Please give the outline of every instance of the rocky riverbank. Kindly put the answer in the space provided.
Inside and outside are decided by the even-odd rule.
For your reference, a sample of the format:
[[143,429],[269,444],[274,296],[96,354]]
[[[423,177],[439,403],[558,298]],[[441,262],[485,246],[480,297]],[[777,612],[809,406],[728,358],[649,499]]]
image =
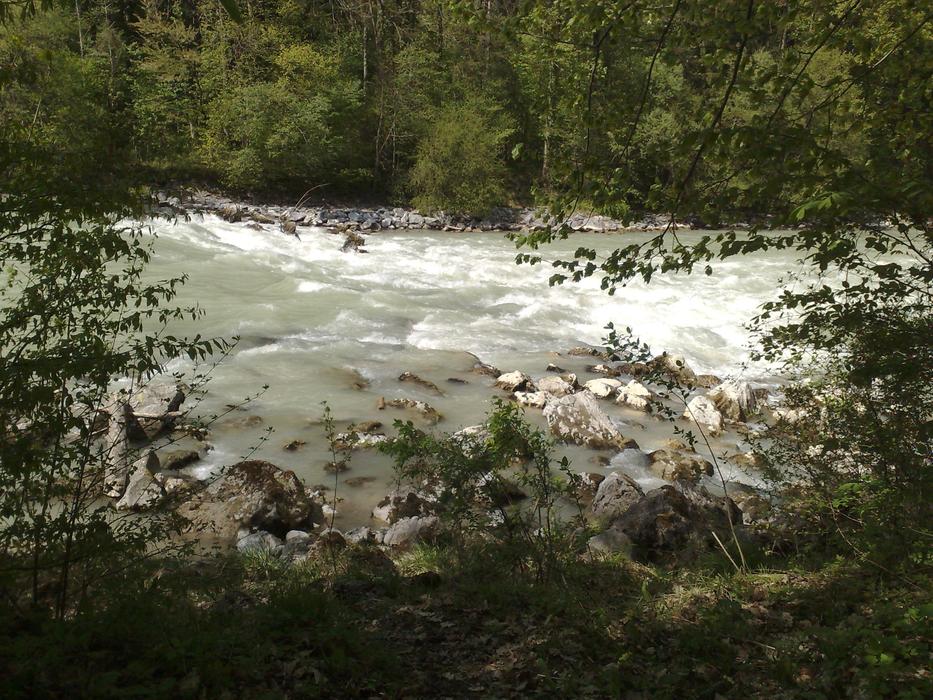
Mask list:
[[[690,399],[680,418],[687,430],[697,425],[712,436],[728,429],[747,433],[749,421],[780,417],[767,403],[767,393],[748,384],[695,373],[679,358],[664,354],[647,363],[619,363],[595,348],[579,347],[564,353],[565,358],[591,358],[586,371],[597,378],[582,381],[553,364],[536,378],[518,371],[504,372],[477,359],[473,369],[477,382],[487,382],[490,392],[533,411],[540,410],[553,439],[591,449],[595,462],[613,465],[608,474],[585,470],[577,473],[575,499],[583,504],[587,534],[584,551],[622,554],[648,560],[709,548],[729,537],[733,529],[769,529],[777,523],[770,496],[744,484],[731,483],[718,495],[707,488],[720,466],[681,440],[670,440],[663,449],[643,450],[625,431],[626,424],[609,416],[604,406],[617,405],[643,412],[647,418],[670,403],[659,398],[665,382],[674,381],[689,389]],[[238,461],[210,480],[197,479],[189,468],[211,449],[209,432],[187,425],[185,386],[156,379],[143,387],[113,397],[101,413],[100,444],[106,463],[102,490],[118,510],[149,512],[172,510],[190,524],[184,536],[219,549],[262,550],[292,559],[307,558],[323,544],[366,544],[397,551],[443,536],[445,518],[444,483],[408,483],[396,488],[372,505],[370,521],[344,532],[333,529],[332,513],[341,505],[325,486],[304,484],[294,473],[263,460]],[[375,449],[396,439],[385,431],[380,420],[344,425],[334,438],[335,448],[349,457],[354,451]],[[488,425],[475,425],[449,436],[469,459],[488,450]],[[443,418],[427,401],[379,400],[375,411],[394,409],[410,412],[430,426]],[[423,388],[427,394],[440,391],[435,384],[406,371],[398,376],[399,383]],[[510,483],[506,502],[519,508],[534,495]],[[643,488],[628,472],[641,470],[664,482],[660,488]],[[753,464],[756,454],[733,454],[733,463]],[[497,503],[489,500],[490,527],[495,528]],[[303,443],[293,442],[282,449],[300,449]]]
[[[375,232],[385,230],[438,230],[460,232],[487,232],[492,231],[513,232],[541,229],[548,223],[543,212],[528,208],[496,207],[485,217],[470,217],[444,213],[427,214],[411,208],[396,207],[297,206],[249,203],[215,193],[199,190],[182,194],[156,193],[153,199],[153,212],[165,215],[214,214],[230,222],[245,222],[260,225],[278,225],[283,232],[294,235],[303,227],[320,227],[341,232],[350,231]],[[603,233],[642,231],[663,231],[669,224],[669,217],[657,214],[647,214],[632,222],[627,223],[597,214],[578,212],[565,221],[573,231]],[[688,217],[678,224],[678,228],[711,228],[695,217]],[[749,228],[747,223],[739,222],[730,227],[740,229]]]

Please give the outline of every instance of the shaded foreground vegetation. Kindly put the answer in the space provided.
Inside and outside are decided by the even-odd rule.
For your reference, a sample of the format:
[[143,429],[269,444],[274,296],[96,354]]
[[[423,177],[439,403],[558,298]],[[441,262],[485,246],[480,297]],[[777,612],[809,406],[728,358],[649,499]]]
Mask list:
[[[44,4],[0,0],[0,266],[0,693],[5,697],[129,697],[483,696],[929,698],[931,587],[931,321],[930,20],[919,4],[889,0],[843,3],[694,3],[360,4],[251,3],[242,14],[210,3]],[[674,272],[714,273],[718,259],[774,248],[793,248],[815,280],[791,284],[755,319],[764,356],[786,360],[798,384],[787,391],[785,420],[768,429],[759,447],[784,517],[783,526],[740,543],[740,539],[672,561],[588,556],[575,530],[516,514],[509,537],[484,526],[466,492],[450,500],[442,537],[388,561],[381,549],[321,537],[307,561],[293,566],[266,554],[199,560],[173,538],[184,525],[175,517],[115,518],[100,489],[109,459],[96,445],[115,380],[137,387],[178,359],[219,360],[230,348],[224,341],[172,336],[171,323],[200,313],[172,304],[182,279],[144,284],[140,277],[152,250],[142,228],[124,221],[144,211],[140,183],[171,176],[218,179],[234,189],[299,193],[326,183],[338,192],[414,198],[420,207],[482,209],[512,199],[541,201],[561,215],[582,206],[624,217],[640,208],[719,221],[757,209],[795,230],[779,234],[763,229],[683,240],[674,227],[603,257],[582,247],[571,261],[554,261],[554,284],[596,275],[610,294],[634,279]],[[402,431],[418,462],[399,475],[476,485],[481,469],[506,469],[519,457],[536,504],[550,510],[561,492],[551,475],[546,443],[510,419],[480,461],[451,453],[449,440]],[[519,238],[524,263],[543,264],[536,248],[570,232],[558,216],[552,226]],[[614,360],[638,360],[639,346],[612,332]],[[203,387],[211,366],[188,378]]]
[[336,574],[329,554],[293,570],[263,556],[154,568],[146,578],[111,582],[115,587],[66,622],[4,614],[0,687],[7,698],[72,697],[519,697],[565,695],[584,697],[707,698],[928,697],[931,683],[929,672],[931,607],[928,578],[890,581],[870,567],[841,560],[772,560],[759,571],[732,575],[701,566],[668,570],[615,560],[572,563],[558,582],[542,584],[516,574],[492,551],[479,545],[457,564],[443,547],[422,547],[398,559],[397,569],[373,562],[380,554],[357,546],[336,553]]

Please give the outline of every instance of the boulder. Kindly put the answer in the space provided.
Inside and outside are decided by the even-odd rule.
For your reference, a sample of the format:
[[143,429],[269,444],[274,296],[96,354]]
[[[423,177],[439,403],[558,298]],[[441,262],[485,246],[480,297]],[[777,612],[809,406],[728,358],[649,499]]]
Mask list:
[[724,423],[723,417],[712,401],[707,396],[696,396],[688,402],[683,417],[689,420],[694,421],[711,434],[715,436],[721,433],[723,429]]
[[548,400],[549,395],[546,391],[524,392],[519,391],[514,393],[514,398],[519,405],[535,408],[543,409]]
[[730,380],[720,384],[708,392],[707,396],[722,415],[728,420],[739,422],[743,422],[748,420],[759,411],[758,402],[755,392],[749,383],[742,381]]
[[486,449],[486,444],[490,437],[488,429],[483,425],[477,425],[464,428],[452,434],[449,438],[458,445],[465,456],[470,457],[477,455]]
[[598,518],[605,521],[610,521],[624,513],[635,503],[644,496],[644,492],[634,479],[621,472],[611,472],[598,486],[592,505],[593,514]]
[[436,537],[439,529],[439,519],[435,516],[417,516],[400,519],[385,532],[383,538],[383,544],[390,547],[401,548],[406,548],[420,541],[429,541]]
[[672,486],[663,486],[649,493],[635,503],[613,523],[613,527],[629,537],[641,558],[652,560],[680,549],[695,540],[705,540],[708,535],[707,523],[701,512],[679,491]]
[[258,531],[246,535],[236,540],[236,550],[242,553],[255,552],[268,552],[276,554],[281,553],[284,545],[281,539],[270,533],[265,531]]
[[240,221],[243,215],[242,212],[238,206],[234,204],[226,204],[218,212],[221,218],[228,222],[233,223]]
[[366,252],[363,247],[365,245],[365,241],[364,237],[352,231],[347,231],[345,240],[341,248],[341,252],[357,252],[362,253]]
[[99,440],[101,460],[104,466],[103,473],[103,495],[113,498],[120,498],[125,491],[130,472],[130,465],[127,453],[127,441],[123,408],[115,408],[109,412],[110,417],[106,434]]
[[695,386],[708,389],[714,387],[723,381],[718,376],[710,374],[700,374],[696,376],[694,383]]
[[584,388],[592,393],[598,398],[609,398],[623,385],[619,380],[610,378],[600,378],[588,381],[584,384]]
[[498,387],[510,392],[523,391],[536,391],[535,384],[529,376],[517,370],[512,372],[500,375],[496,380],[495,385]]
[[653,402],[657,400],[656,394],[636,380],[633,379],[625,386],[619,389],[616,400],[617,404],[626,406],[637,410],[649,412],[653,409]]
[[194,497],[177,508],[179,514],[191,522],[191,531],[213,533],[222,544],[234,545],[238,531],[259,529],[284,534],[287,530],[309,528],[324,521],[322,507],[308,496],[302,483],[293,472],[283,470],[268,462],[257,460],[249,460],[234,465]]
[[633,550],[633,544],[630,538],[620,529],[616,527],[611,527],[606,530],[590,538],[587,543],[587,547],[590,553],[611,554],[619,554],[627,557],[631,557]]
[[421,493],[410,487],[400,487],[385,496],[372,511],[372,517],[392,525],[402,518],[424,515],[428,514],[432,509],[434,504]]
[[536,381],[536,387],[539,392],[543,392],[551,396],[562,397],[573,393],[574,389],[573,385],[561,376],[546,376]]
[[164,451],[156,452],[159,462],[159,471],[171,471],[181,469],[197,461],[201,458],[201,454],[197,450],[183,449],[178,450]]
[[688,452],[664,449],[659,449],[649,454],[650,463],[649,467],[658,477],[672,482],[677,481],[683,481],[696,484],[703,476],[712,476],[714,472],[714,465],[694,452]]
[[180,414],[179,410],[186,397],[183,391],[175,384],[153,380],[128,395],[127,400],[124,405],[124,416],[127,437],[131,440],[142,442],[150,441],[166,430],[171,428]]
[[550,431],[562,441],[586,446],[597,449],[624,448],[631,444],[619,431],[599,406],[594,396],[587,391],[549,400],[543,411]]
[[352,544],[374,544],[382,540],[382,533],[365,526],[361,526],[350,530],[345,533],[346,541]]
[[161,484],[155,479],[155,472],[159,466],[158,458],[153,451],[146,456],[140,459],[131,468],[126,488],[121,498],[117,502],[115,507],[119,510],[144,510],[152,507],[162,500],[165,494]]

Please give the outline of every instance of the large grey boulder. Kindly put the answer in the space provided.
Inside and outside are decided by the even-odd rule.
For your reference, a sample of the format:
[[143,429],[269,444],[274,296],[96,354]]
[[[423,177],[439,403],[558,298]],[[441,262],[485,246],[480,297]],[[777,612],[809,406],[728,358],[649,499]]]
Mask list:
[[270,533],[265,531],[260,531],[248,534],[240,538],[236,542],[236,550],[242,553],[253,552],[261,552],[280,553],[283,548],[283,543],[281,539]]
[[610,521],[624,513],[630,507],[644,496],[644,492],[635,480],[622,472],[613,472],[600,482],[593,500],[592,507],[593,514],[598,518],[605,521]]
[[150,452],[146,457],[141,458],[135,462],[130,472],[126,488],[121,498],[117,502],[115,507],[119,510],[144,510],[152,507],[162,500],[165,494],[161,484],[154,478],[160,464],[154,452]]
[[672,486],[664,486],[650,492],[634,504],[613,522],[613,526],[628,536],[634,545],[636,556],[650,561],[674,553],[680,555],[694,555],[697,549],[706,549],[717,546],[713,533],[724,543],[730,538],[730,516],[735,527],[741,526],[741,513],[730,499],[712,496],[703,488],[679,490]]
[[589,391],[583,391],[578,393],[550,400],[545,407],[543,413],[551,432],[562,441],[586,446],[597,449],[625,448],[632,445],[632,441],[625,439]]
[[175,384],[154,379],[129,394],[125,401],[124,416],[126,433],[129,439],[140,442],[151,441],[161,433],[171,428],[180,414],[179,410],[186,398],[182,389]]
[[550,395],[546,391],[525,392],[519,391],[514,393],[514,398],[519,405],[534,408],[543,409],[547,402]]
[[630,538],[618,527],[611,526],[606,530],[590,538],[587,543],[587,547],[590,553],[613,554],[621,555],[627,557],[631,557],[633,550],[633,544]]
[[259,460],[250,460],[233,465],[220,477],[178,508],[177,512],[191,523],[191,531],[212,534],[222,545],[233,546],[240,530],[264,530],[274,533],[283,533],[293,529],[305,529],[324,522],[322,507],[309,497],[302,483],[293,472],[283,470],[270,463]]

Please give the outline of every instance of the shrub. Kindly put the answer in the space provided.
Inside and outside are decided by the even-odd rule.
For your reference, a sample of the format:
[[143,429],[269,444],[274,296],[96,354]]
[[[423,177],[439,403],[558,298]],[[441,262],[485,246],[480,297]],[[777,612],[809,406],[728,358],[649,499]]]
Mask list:
[[428,211],[443,210],[476,215],[486,214],[492,207],[505,203],[507,197],[504,146],[513,131],[511,120],[495,104],[479,99],[474,99],[456,104],[449,104],[440,110],[428,133],[417,147],[416,158],[410,177],[415,206]]

